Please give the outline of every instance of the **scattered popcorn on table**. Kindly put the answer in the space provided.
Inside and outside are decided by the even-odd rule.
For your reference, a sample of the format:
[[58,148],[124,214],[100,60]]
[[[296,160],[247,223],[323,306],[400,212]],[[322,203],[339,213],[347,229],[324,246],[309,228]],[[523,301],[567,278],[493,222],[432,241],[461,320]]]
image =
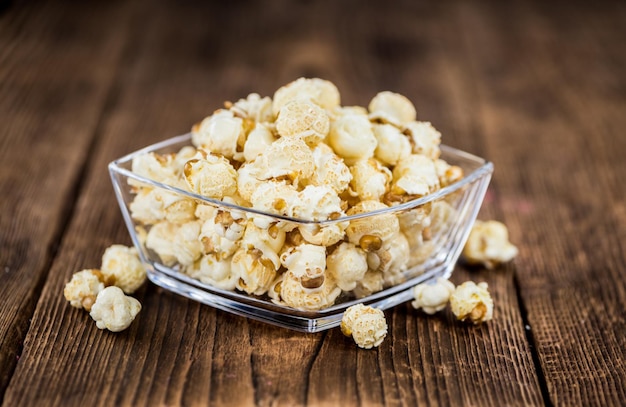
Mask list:
[[100,269],[104,280],[120,288],[127,294],[133,294],[146,280],[146,272],[139,258],[137,251],[134,247],[129,247],[122,245],[113,245],[105,250],[102,259],[102,264]]
[[447,280],[440,277],[434,284],[425,283],[419,284],[413,288],[414,301],[410,302],[414,309],[420,309],[427,314],[431,315],[442,310],[446,307],[455,288],[454,284]]
[[73,275],[71,280],[66,285],[64,289],[64,295],[67,301],[69,301],[71,306],[81,309],[84,309],[89,312],[93,305],[99,292],[103,290],[105,287],[102,274],[100,270],[92,269],[87,269],[78,272]]
[[358,346],[365,349],[370,349],[373,347],[378,347],[383,341],[387,334],[388,329],[385,317],[382,310],[361,304],[357,304],[348,308],[344,313],[341,323],[341,330],[344,335],[351,336]]
[[466,261],[471,264],[483,264],[487,269],[492,269],[500,264],[512,260],[518,253],[518,248],[509,242],[509,238],[508,231],[505,225],[497,221],[482,221],[476,220],[463,250],[463,255]]
[[107,329],[113,332],[119,332],[128,328],[141,309],[141,305],[138,300],[127,295],[118,287],[110,286],[100,291],[96,298],[96,300],[91,309],[90,314],[99,329]]
[[473,282],[469,281],[458,285],[450,297],[450,303],[451,309],[454,314],[459,320],[463,321],[468,319],[475,324],[477,324],[491,320],[493,315],[493,302],[488,290],[488,283],[482,282],[477,285]]

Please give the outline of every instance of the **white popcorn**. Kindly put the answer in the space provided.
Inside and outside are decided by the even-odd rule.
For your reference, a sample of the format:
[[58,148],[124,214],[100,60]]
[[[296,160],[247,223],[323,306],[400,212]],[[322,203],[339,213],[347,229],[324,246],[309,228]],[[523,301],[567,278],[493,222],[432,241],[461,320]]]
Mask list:
[[308,289],[318,288],[324,280],[324,275],[326,268],[326,251],[325,247],[308,244],[303,244],[298,246],[289,248],[288,250],[282,253],[280,257],[281,263],[292,275],[300,279],[301,285]]
[[345,291],[350,291],[356,288],[358,282],[362,280],[365,274],[368,270],[367,255],[365,251],[351,243],[347,242],[343,242],[327,257],[327,272],[332,275],[338,287]]
[[344,335],[351,336],[358,346],[365,349],[370,349],[373,347],[378,347],[386,337],[388,328],[384,314],[382,310],[361,304],[357,304],[346,309],[342,318],[341,325],[341,330]]
[[99,270],[95,269],[86,269],[75,273],[74,273],[70,281],[65,285],[64,292],[64,296],[71,306],[81,309],[84,309],[89,312],[93,305],[99,292],[105,288],[103,281],[104,278]]
[[435,283],[424,283],[416,285],[413,289],[414,300],[410,304],[416,309],[420,309],[425,313],[431,315],[442,310],[446,307],[455,288],[454,284],[448,280],[443,278],[438,278]]
[[432,205],[427,204],[396,213],[399,221],[400,229],[405,233],[420,233],[424,229],[431,225],[431,219],[430,214],[432,210]]
[[261,295],[267,292],[277,275],[277,268],[271,260],[264,256],[263,252],[258,249],[250,249],[241,248],[236,252],[232,258],[231,266],[233,274],[238,277],[236,284],[236,288],[249,294],[257,295]]
[[[363,218],[356,219],[350,221],[350,225],[346,228],[346,233],[350,242],[363,248],[366,252],[370,252],[378,250],[382,247],[383,243],[392,239],[399,231],[399,223],[395,214],[383,213]],[[362,201],[347,211],[348,216],[379,210],[387,208],[385,204],[372,200],[367,201]]]
[[[174,155],[170,154],[161,155],[153,152],[141,154],[133,158],[131,170],[136,174],[155,181],[168,184],[173,182],[177,179],[179,174],[176,170]],[[128,178],[130,185],[140,186],[142,184],[136,181],[132,178]]]
[[275,178],[288,179],[296,186],[300,179],[307,179],[311,176],[315,169],[312,151],[301,138],[289,138],[281,137],[255,159],[253,166],[258,170],[255,174],[258,180],[266,180]]
[[395,194],[413,196],[417,197],[426,195],[434,191],[440,187],[435,165],[432,159],[426,156],[418,154],[412,154],[401,159],[393,169],[393,179],[391,191]]
[[240,244],[241,247],[249,250],[256,249],[260,250],[265,258],[269,259],[274,265],[277,270],[280,266],[280,259],[278,254],[285,243],[286,232],[282,229],[274,225],[268,228],[261,228],[257,226],[255,220],[251,220],[247,223],[245,231]]
[[384,286],[384,277],[382,272],[372,270],[368,270],[360,281],[358,281],[356,286],[353,291],[354,295],[358,298],[363,298],[382,290]]
[[244,163],[237,171],[237,191],[241,198],[249,202],[251,201],[254,192],[263,181],[261,178],[261,169],[253,163]]
[[374,158],[358,160],[357,162],[349,168],[352,175],[352,179],[350,183],[351,188],[361,200],[379,200],[387,192],[392,176],[391,171]]
[[348,167],[340,157],[334,153],[331,147],[324,143],[319,143],[313,150],[313,156],[315,169],[309,181],[313,185],[319,186],[326,185],[331,187],[338,193],[343,192],[348,186],[352,176]]
[[254,129],[249,134],[243,148],[243,155],[246,162],[252,161],[272,144],[276,139],[271,131],[263,124],[257,123]]
[[488,291],[488,283],[482,282],[477,285],[473,281],[468,281],[456,287],[455,291],[451,294],[450,299],[451,310],[456,315],[457,319],[462,321],[468,319],[475,324],[477,324],[491,320],[493,315],[493,301]]
[[298,230],[305,241],[309,243],[328,247],[342,240],[345,235],[345,230],[349,224],[349,222],[335,222],[337,223],[332,223],[320,225],[316,224],[304,224],[298,225]]
[[210,285],[214,287],[226,290],[233,290],[236,288],[239,276],[232,272],[231,262],[232,258],[220,259],[214,254],[210,254],[208,255],[204,255],[191,266],[185,268],[184,272],[191,277],[197,279],[202,282]]
[[377,141],[377,146],[374,153],[376,158],[386,165],[391,166],[395,166],[399,160],[411,154],[412,147],[408,137],[401,132],[397,127],[387,124],[379,124],[373,126],[373,131]]
[[129,247],[122,245],[112,245],[106,249],[102,257],[102,264],[100,269],[105,281],[107,281],[122,289],[127,294],[131,294],[137,290],[146,280],[146,272],[139,258],[137,251],[134,247]]
[[377,94],[370,102],[368,108],[370,112],[370,118],[373,120],[379,120],[385,123],[389,123],[399,127],[416,119],[416,111],[414,106],[408,98],[400,94],[387,91],[384,91]]
[[278,115],[282,107],[292,100],[307,100],[312,102],[324,109],[331,110],[340,105],[340,95],[338,90],[332,82],[316,78],[300,78],[278,89],[275,93],[273,99],[273,111],[274,115]]
[[457,216],[457,210],[447,202],[443,200],[440,200],[433,203],[429,218],[430,218],[429,233],[431,238],[442,235],[450,230]]
[[234,116],[233,112],[225,109],[221,109],[206,118],[198,125],[192,129],[192,142],[196,147],[203,148],[214,153],[222,155],[227,158],[236,158],[238,150],[238,146],[243,146],[245,139],[245,131],[242,119]]
[[[215,219],[210,219],[203,222],[199,233],[198,238],[202,245],[202,254],[207,255],[213,254],[218,260],[222,260],[231,257],[238,248],[237,239],[229,239],[219,233],[220,227],[216,222]],[[242,229],[241,235],[243,235],[243,227]]]
[[174,193],[161,188],[141,188],[135,196],[129,206],[132,218],[147,225],[153,224],[165,219],[175,223],[184,223],[193,219],[196,205],[194,201],[186,198],[183,195]]
[[308,145],[313,146],[317,144],[325,138],[328,134],[330,125],[329,118],[325,111],[316,104],[302,100],[293,100],[282,107],[277,118],[276,125],[277,132],[283,137],[297,137],[303,139]]
[[393,238],[385,243],[383,248],[377,251],[367,253],[367,259],[368,265],[371,270],[382,271],[385,284],[389,286],[397,284],[405,280],[405,276],[403,274],[408,268],[409,261],[411,256],[411,249],[407,238],[403,233],[399,232]]
[[464,173],[461,167],[454,165],[450,165],[445,161],[441,159],[437,159],[434,161],[438,178],[441,185],[443,187],[447,186],[459,181],[464,177]]
[[361,106],[338,106],[328,111],[328,114],[331,120],[331,121],[335,121],[344,116],[349,115],[357,115],[368,116],[368,112],[366,108]]
[[286,216],[293,216],[293,209],[299,199],[297,189],[292,185],[284,181],[269,180],[257,186],[253,193],[250,200],[254,208],[261,211]]
[[99,329],[107,329],[112,332],[119,332],[128,328],[141,309],[141,305],[139,301],[127,295],[118,287],[114,286],[110,286],[100,291],[91,309],[90,314]]
[[183,265],[192,265],[202,254],[202,244],[199,239],[201,225],[201,221],[194,221],[182,225],[178,225],[168,222],[161,222],[153,226],[148,233],[146,240],[146,247],[155,251],[159,256],[164,264],[170,266],[177,262]]
[[280,285],[275,287],[276,293],[279,293],[280,300],[276,300],[277,303],[286,305],[290,307],[302,310],[314,311],[330,307],[341,293],[341,289],[337,287],[332,277],[324,273],[320,279],[322,284],[318,285],[319,281],[316,281],[316,288],[308,288],[304,285],[309,285],[307,281],[303,283],[300,277],[296,276],[290,271],[286,271],[283,275]]
[[423,122],[413,121],[406,124],[406,128],[405,132],[411,137],[412,145],[412,152],[415,154],[420,154],[425,155],[433,159],[439,158],[440,154],[441,133],[434,128],[430,122]]
[[226,196],[235,194],[237,190],[237,172],[229,162],[223,157],[209,154],[203,159],[196,159],[188,161],[185,165],[184,170],[184,176],[188,186],[192,192],[211,198],[221,199]]
[[234,114],[234,115],[257,122],[258,123],[273,121],[272,104],[272,100],[268,97],[261,98],[257,93],[250,93],[246,99],[240,99],[235,103],[228,107]]
[[303,219],[318,221],[337,218],[344,214],[341,205],[341,200],[333,188],[326,185],[320,186],[309,185],[299,192],[293,206],[293,216]]
[[466,261],[471,264],[482,264],[489,269],[491,269],[502,263],[512,260],[518,253],[518,248],[509,242],[508,230],[503,223],[496,221],[482,221],[476,220],[463,250],[463,255]]
[[332,147],[336,154],[343,158],[346,162],[346,164],[350,165],[359,160],[373,157],[377,144],[377,140],[373,132],[371,124],[366,116],[357,114],[348,114],[339,118],[331,124],[327,142]]

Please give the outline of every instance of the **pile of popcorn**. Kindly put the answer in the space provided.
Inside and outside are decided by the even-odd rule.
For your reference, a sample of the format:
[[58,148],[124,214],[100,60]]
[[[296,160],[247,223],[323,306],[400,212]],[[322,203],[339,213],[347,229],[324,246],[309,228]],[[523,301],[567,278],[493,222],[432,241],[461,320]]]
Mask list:
[[[326,80],[301,78],[278,89],[272,98],[253,94],[214,112],[192,128],[192,144],[173,154],[145,153],[132,161],[132,171],[149,179],[225,203],[233,208],[219,207],[129,178],[134,198],[129,207],[142,243],[159,257],[160,262],[214,287],[268,297],[278,304],[302,310],[318,310],[332,306],[340,295],[361,298],[403,281],[405,271],[425,261],[433,250],[432,240],[439,233],[443,233],[456,215],[453,206],[444,199],[399,213],[384,213],[343,222],[344,217],[378,211],[430,194],[461,179],[463,170],[440,159],[441,134],[429,123],[417,121],[415,107],[405,96],[390,92],[379,92],[366,107],[340,105],[340,93],[334,84]],[[279,218],[240,210],[235,207],[252,208]],[[280,216],[308,220],[314,223],[287,221]]]

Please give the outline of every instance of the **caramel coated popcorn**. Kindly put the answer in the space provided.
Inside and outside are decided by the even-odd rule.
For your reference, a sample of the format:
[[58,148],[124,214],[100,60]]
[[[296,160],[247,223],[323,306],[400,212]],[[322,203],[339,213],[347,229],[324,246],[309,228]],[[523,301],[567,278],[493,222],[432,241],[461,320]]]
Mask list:
[[[163,264],[211,286],[270,298],[277,304],[304,310],[319,310],[332,306],[338,299],[361,298],[405,281],[408,269],[424,264],[436,247],[431,240],[446,231],[458,214],[446,207],[434,209],[437,202],[391,214],[389,209],[435,192],[463,177],[462,170],[440,159],[441,134],[428,122],[418,121],[415,107],[406,96],[391,92],[380,92],[371,99],[368,106],[342,106],[339,91],[333,83],[320,79],[300,78],[278,89],[271,98],[253,93],[233,103],[229,102],[192,127],[191,145],[167,154],[148,153],[134,157],[132,167],[135,174],[226,204],[221,207],[142,182],[129,182],[133,199],[129,206],[132,218],[141,229],[145,248]],[[227,205],[251,209],[243,212]]]

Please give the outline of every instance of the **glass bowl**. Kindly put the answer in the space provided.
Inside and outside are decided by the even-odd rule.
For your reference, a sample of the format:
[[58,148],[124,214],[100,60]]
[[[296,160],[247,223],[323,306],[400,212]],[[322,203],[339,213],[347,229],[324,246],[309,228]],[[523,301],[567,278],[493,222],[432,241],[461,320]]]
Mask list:
[[[129,233],[152,282],[168,290],[222,310],[279,326],[305,332],[318,332],[339,325],[345,309],[357,303],[363,303],[383,310],[412,299],[412,289],[415,285],[442,277],[449,277],[460,254],[479,210],[493,171],[493,165],[483,159],[445,145],[441,146],[442,159],[463,169],[464,178],[424,197],[375,211],[323,221],[312,221],[275,215],[198,195],[179,188],[149,179],[132,172],[132,162],[135,157],[151,152],[165,154],[177,152],[183,147],[191,144],[191,134],[184,134],[147,147],[109,163],[109,170],[116,196]],[[304,228],[319,230],[339,225],[376,224],[383,219],[397,219],[406,223],[426,214],[426,227],[403,229],[402,242],[388,241],[384,247],[391,248],[384,254],[377,246],[367,254],[370,265],[370,259],[384,269],[376,276],[385,275],[384,281],[363,282],[354,290],[341,292],[328,307],[320,309],[294,308],[276,300],[276,296],[250,294],[192,277],[188,267],[182,265],[174,259],[159,254],[146,246],[146,235],[151,227],[133,218],[132,205],[137,193],[137,185],[164,192],[168,196],[183,199],[196,205],[207,205],[225,213],[254,220],[258,223],[287,225],[289,229]],[[401,266],[386,274],[389,270],[380,265],[386,254],[389,265],[395,262],[393,247],[399,247],[405,258]]]

